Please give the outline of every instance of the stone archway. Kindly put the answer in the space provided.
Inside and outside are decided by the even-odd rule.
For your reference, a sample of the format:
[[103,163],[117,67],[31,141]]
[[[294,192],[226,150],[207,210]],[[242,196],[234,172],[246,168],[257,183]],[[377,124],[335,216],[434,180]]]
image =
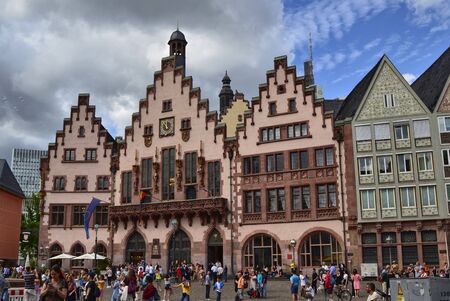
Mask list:
[[299,261],[301,266],[308,267],[312,267],[321,266],[324,261],[328,266],[332,263],[336,264],[336,265],[343,262],[343,254],[341,246],[338,239],[331,233],[327,231],[316,231],[307,235],[301,242],[299,249]]
[[208,268],[211,264],[218,262],[222,263],[223,265],[223,239],[220,233],[217,229],[213,229],[210,233],[208,237],[207,252],[207,264]]
[[125,251],[125,258],[126,262],[136,264],[143,260],[145,261],[145,257],[146,247],[145,241],[141,234],[137,232],[134,232],[128,239],[127,245]]
[[181,229],[177,229],[172,235],[169,242],[169,250],[168,267],[172,266],[175,262],[182,263],[184,260],[187,264],[191,262],[191,242],[187,234]]
[[281,249],[275,238],[267,234],[256,234],[247,240],[244,246],[243,250],[244,268],[252,268],[250,267],[261,269],[267,266],[270,270],[271,267],[279,265],[282,266],[282,256]]

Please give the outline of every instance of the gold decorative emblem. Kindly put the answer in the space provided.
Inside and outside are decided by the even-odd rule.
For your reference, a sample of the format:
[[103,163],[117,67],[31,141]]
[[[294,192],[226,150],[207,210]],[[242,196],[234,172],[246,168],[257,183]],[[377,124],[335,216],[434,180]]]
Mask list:
[[144,143],[146,147],[150,147],[152,144],[152,136],[148,136],[144,138]]
[[190,130],[186,130],[182,132],[182,140],[185,142],[189,141],[190,137]]

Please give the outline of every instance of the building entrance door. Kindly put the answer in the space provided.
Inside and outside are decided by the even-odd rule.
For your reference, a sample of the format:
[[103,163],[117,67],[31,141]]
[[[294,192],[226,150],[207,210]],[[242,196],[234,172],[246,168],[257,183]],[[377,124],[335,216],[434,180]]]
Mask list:
[[146,252],[145,242],[142,236],[142,235],[137,232],[134,232],[130,237],[127,244],[126,250],[126,254],[125,258],[127,263],[132,263],[136,264],[143,260],[145,261],[145,250]]
[[210,233],[208,240],[208,257],[207,259],[208,261],[206,265],[208,267],[212,264],[219,262],[223,264],[223,240],[219,232],[215,229]]
[[191,262],[191,243],[189,238],[186,233],[181,230],[177,230],[172,236],[170,240],[169,251],[169,261],[168,259],[169,268],[172,266],[176,266],[176,264],[180,264],[185,261],[187,264]]

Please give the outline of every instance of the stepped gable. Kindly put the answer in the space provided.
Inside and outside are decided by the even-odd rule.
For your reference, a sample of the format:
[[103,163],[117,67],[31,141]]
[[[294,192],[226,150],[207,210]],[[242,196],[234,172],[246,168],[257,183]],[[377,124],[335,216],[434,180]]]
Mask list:
[[1,189],[14,195],[20,198],[25,198],[25,196],[20,186],[10,168],[6,160],[4,159],[0,159],[0,189]]
[[[102,120],[100,117],[96,117],[96,108],[94,105],[90,105],[90,95],[87,93],[80,93],[78,96],[78,101],[77,105],[71,107],[70,117],[63,120],[63,130],[57,130],[54,143],[49,143],[47,157],[41,158],[40,166],[41,178],[41,197],[45,196],[45,181],[48,181],[48,174],[50,170],[50,159],[57,159],[58,150],[65,145],[65,141],[66,135],[74,131],[78,131],[78,137],[83,137],[89,133],[95,133],[98,127],[96,141],[99,146],[103,138],[103,153],[97,152],[100,156],[107,157],[106,150],[111,149],[112,153],[116,145],[115,140],[108,131],[102,124]],[[81,120],[80,119],[81,112],[85,117],[85,121],[89,121],[89,114],[91,114],[90,124],[88,128],[74,128],[74,123]],[[82,107],[84,107],[84,112],[82,112]]]
[[[55,142],[49,144],[48,149],[48,157],[53,150],[53,157],[56,158],[59,145],[64,146],[64,142],[66,134],[66,128],[68,128],[68,133],[72,133],[73,129],[74,120],[79,122],[80,118],[80,110],[81,106],[85,106],[85,120],[88,120],[89,113],[92,113],[93,118],[91,118],[91,127],[84,130],[86,131],[90,130],[91,134],[95,132],[95,126],[99,126],[99,130],[97,133],[97,145],[100,145],[100,138],[105,136],[104,150],[112,147],[112,142],[114,142],[114,139],[107,130],[101,123],[102,119],[95,116],[96,108],[94,105],[90,105],[90,95],[87,93],[82,93],[78,95],[78,102],[77,106],[72,106],[71,109],[70,117],[64,119],[63,126],[63,130],[58,130],[56,133]],[[61,138],[61,142],[58,144],[58,138]]]
[[[298,105],[307,105],[306,97],[311,96],[313,108],[313,116],[317,116],[317,110],[321,110],[323,118],[323,127],[326,127],[325,123],[325,119],[330,118],[333,120],[333,112],[328,112],[325,108],[323,98],[317,97],[317,86],[315,85],[305,87],[305,76],[297,76],[296,65],[288,66],[287,56],[274,57],[274,69],[266,71],[266,83],[259,84],[259,97],[253,97],[251,102],[252,106],[251,114],[245,114],[246,118],[251,118],[250,124],[254,126],[254,119],[255,109],[257,108],[260,113],[262,110],[262,104],[266,98],[268,100],[274,95],[285,94],[288,88],[287,85],[293,85],[293,90],[294,94],[298,94],[298,87],[301,86],[303,96],[302,103],[298,103]],[[283,78],[284,78],[282,82],[277,82],[277,72],[280,68],[284,71]],[[271,79],[273,79],[272,88],[270,83]]]
[[[193,78],[190,76],[185,76],[185,66],[181,65],[177,66],[176,56],[172,55],[161,59],[161,70],[155,71],[154,76],[153,84],[147,86],[146,91],[146,98],[139,100],[139,111],[132,114],[131,124],[125,128],[125,133],[124,140],[119,144],[119,148],[124,150],[124,155],[127,156],[127,142],[129,141],[134,142],[135,137],[136,127],[140,128],[143,126],[142,121],[142,115],[148,115],[151,108],[159,98],[159,89],[163,89],[166,82],[171,79],[174,84],[178,83],[179,91],[180,95],[186,95],[190,106],[195,106],[196,110],[196,116],[200,118],[200,112],[205,110],[205,128],[208,129],[210,127],[215,128],[218,122],[218,116],[216,111],[209,111],[209,99],[201,99],[201,87],[193,87]],[[164,101],[162,97],[159,101]],[[214,125],[210,125],[211,121]]]
[[444,89],[449,80],[450,74],[450,46],[444,52],[428,69],[417,78],[411,86],[416,93],[427,106],[432,112],[438,103],[440,99]]

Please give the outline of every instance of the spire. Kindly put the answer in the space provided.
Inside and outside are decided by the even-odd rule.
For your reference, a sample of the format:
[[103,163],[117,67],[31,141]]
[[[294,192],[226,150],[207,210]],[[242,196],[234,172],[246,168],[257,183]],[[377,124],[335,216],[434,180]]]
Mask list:
[[226,71],[224,76],[222,80],[223,85],[221,90],[219,94],[220,104],[220,112],[222,116],[225,113],[226,109],[230,107],[234,97],[234,94],[230,84],[231,80]]
[[306,60],[304,63],[304,77],[305,87],[307,87],[315,84],[314,83],[313,65],[312,46],[312,41],[311,32],[309,35],[309,60]]

